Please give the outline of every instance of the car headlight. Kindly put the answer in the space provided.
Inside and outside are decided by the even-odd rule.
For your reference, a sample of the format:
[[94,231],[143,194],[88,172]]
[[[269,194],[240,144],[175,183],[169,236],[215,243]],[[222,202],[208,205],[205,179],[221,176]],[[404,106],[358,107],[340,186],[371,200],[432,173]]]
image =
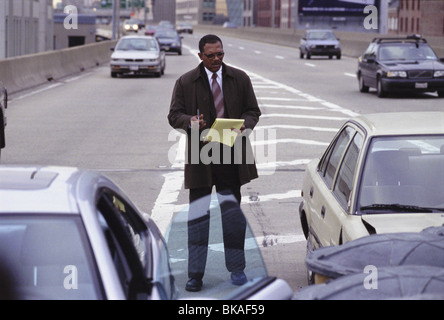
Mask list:
[[138,30],[139,26],[136,24],[135,24],[131,27],[135,30]]
[[388,72],[387,73],[387,77],[391,78],[395,77],[406,78],[407,76],[407,72],[403,71],[390,71]]
[[125,30],[129,30],[130,28],[130,26],[128,25],[126,25],[124,26]]
[[440,77],[444,77],[444,70],[439,70],[434,72],[434,77],[436,78]]

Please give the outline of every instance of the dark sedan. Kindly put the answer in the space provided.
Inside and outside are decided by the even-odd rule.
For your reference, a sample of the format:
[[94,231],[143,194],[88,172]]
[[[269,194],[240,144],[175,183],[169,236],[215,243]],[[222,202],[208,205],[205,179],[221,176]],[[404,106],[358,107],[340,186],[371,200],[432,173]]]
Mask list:
[[179,54],[180,55],[182,55],[182,37],[178,34],[176,30],[165,29],[161,29],[156,31],[155,36],[157,39],[160,45],[161,49],[162,49],[167,52],[175,52]]
[[410,36],[402,38],[375,38],[364,53],[358,60],[358,67],[357,76],[359,83],[359,90],[362,92],[368,92],[370,87],[376,88],[378,97],[383,97],[392,92],[437,92],[439,97],[444,97],[444,66],[443,59],[439,59],[434,52],[425,39],[417,36]]

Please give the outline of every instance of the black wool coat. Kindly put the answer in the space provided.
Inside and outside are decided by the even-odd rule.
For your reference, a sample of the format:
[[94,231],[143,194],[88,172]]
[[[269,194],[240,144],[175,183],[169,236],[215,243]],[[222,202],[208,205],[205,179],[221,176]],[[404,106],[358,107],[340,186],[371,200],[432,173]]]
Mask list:
[[[168,117],[169,124],[174,128],[187,134],[187,150],[184,174],[184,183],[186,189],[212,186],[211,165],[205,164],[200,161],[196,163],[192,159],[191,151],[196,152],[192,147],[190,123],[190,118],[197,113],[197,109],[202,114],[207,125],[206,128],[210,128],[215,119],[215,109],[212,94],[207,75],[201,62],[196,68],[184,74],[176,81],[173,92]],[[258,122],[261,114],[250,78],[244,71],[222,64],[222,89],[224,98],[225,118],[244,119],[245,131],[242,137],[242,160],[237,162],[239,179],[241,185],[245,184],[258,177],[255,161],[251,160],[253,152],[248,135]],[[197,142],[199,146],[199,153],[204,146],[202,142]]]

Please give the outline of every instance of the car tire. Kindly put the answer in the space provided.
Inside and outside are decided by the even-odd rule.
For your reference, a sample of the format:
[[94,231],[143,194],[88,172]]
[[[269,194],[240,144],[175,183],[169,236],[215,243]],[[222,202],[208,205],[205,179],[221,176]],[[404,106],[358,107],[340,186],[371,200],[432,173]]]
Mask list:
[[307,59],[311,59],[311,54],[308,52],[307,51],[306,57]]
[[444,98],[444,91],[438,91],[437,94],[438,92],[438,97],[443,98]]
[[377,96],[380,98],[386,97],[387,96],[387,92],[383,89],[382,82],[379,76],[377,79],[376,88],[377,86]]
[[112,78],[116,78],[117,77],[117,73],[115,72],[111,72],[111,76]]
[[336,55],[336,57],[339,61],[341,58],[341,54],[337,54],[339,55]]
[[365,93],[369,92],[369,87],[365,85],[365,83],[362,75],[360,73],[358,77],[359,87],[359,91],[363,93]]
[[[312,285],[315,283],[314,278],[314,273],[310,270],[307,267],[306,271],[307,279],[307,283],[308,285]],[[306,255],[307,255],[313,251],[312,245],[311,243],[311,239],[310,234],[307,239],[306,248]]]
[[304,54],[301,50],[300,52],[300,59],[303,59],[304,58]]

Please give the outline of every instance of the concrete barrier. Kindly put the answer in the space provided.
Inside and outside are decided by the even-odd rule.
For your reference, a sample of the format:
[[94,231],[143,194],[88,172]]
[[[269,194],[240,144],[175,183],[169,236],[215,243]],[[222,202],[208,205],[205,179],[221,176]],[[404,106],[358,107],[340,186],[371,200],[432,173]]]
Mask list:
[[[224,28],[220,26],[210,25],[200,25],[193,27],[197,32],[204,33],[212,33],[220,35],[231,36],[243,39],[257,41],[290,47],[298,48],[300,39],[305,30],[300,30],[256,27],[254,28]],[[346,56],[358,58],[363,53],[374,38],[382,36],[374,33],[359,33],[334,31],[337,36],[340,40],[342,47],[342,54]],[[425,37],[438,56],[439,57],[444,57],[444,37]]]
[[116,45],[116,41],[104,41],[98,43],[52,51],[9,58],[0,61],[0,78],[8,89],[8,92],[12,94],[24,90],[83,71],[90,68],[109,62],[111,54],[110,48]]

